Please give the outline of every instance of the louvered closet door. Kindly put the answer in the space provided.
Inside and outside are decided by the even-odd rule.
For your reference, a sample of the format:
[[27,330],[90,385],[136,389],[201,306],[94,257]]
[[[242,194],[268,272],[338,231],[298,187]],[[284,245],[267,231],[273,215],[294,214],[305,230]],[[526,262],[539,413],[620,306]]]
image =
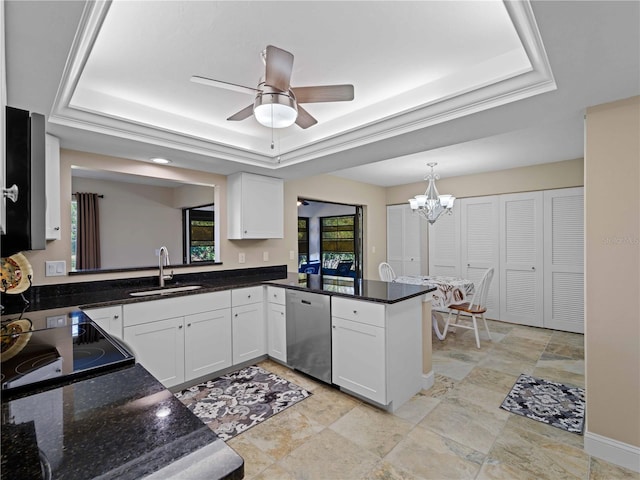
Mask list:
[[500,320],[531,326],[543,326],[543,192],[504,195],[500,195]]
[[409,204],[403,206],[403,264],[402,273],[405,275],[421,275],[422,271],[421,259],[422,241],[422,231],[424,227],[423,223],[428,223],[418,215],[412,212]]
[[494,267],[494,275],[487,298],[487,318],[500,319],[500,305],[499,301],[500,295],[499,254],[500,250],[499,245],[499,200],[497,196],[488,196],[464,199],[460,200],[461,220],[461,263],[462,277],[469,279],[477,285],[488,268]]
[[429,225],[428,229],[429,243],[429,275],[461,276],[460,261],[460,208],[456,205],[454,207],[451,215],[442,215],[433,225]]
[[582,187],[544,191],[544,238],[545,242],[544,269],[544,327],[580,333],[584,333],[584,196]]
[[402,205],[392,205],[387,207],[387,261],[391,266],[397,275],[401,275],[403,270],[403,214]]

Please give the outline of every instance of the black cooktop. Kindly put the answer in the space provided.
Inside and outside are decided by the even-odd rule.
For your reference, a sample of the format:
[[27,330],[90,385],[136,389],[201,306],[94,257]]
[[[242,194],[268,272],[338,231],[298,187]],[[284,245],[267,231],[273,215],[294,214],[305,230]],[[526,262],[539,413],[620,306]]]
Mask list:
[[133,364],[135,358],[124,346],[108,335],[77,308],[64,308],[55,310],[27,311],[13,315],[3,316],[1,320],[1,336],[2,344],[0,381],[3,399],[8,395],[28,393],[36,389],[57,386],[98,373]]

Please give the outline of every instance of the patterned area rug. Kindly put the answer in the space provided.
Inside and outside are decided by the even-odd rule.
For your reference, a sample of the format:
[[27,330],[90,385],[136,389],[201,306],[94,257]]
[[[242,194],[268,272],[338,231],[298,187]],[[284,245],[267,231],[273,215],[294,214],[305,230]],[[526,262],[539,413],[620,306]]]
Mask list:
[[542,380],[522,373],[503,402],[501,408],[513,413],[537,420],[573,433],[582,434],[584,429],[585,399],[584,389],[559,383]]
[[206,424],[222,439],[226,441],[308,397],[312,394],[293,383],[257,366],[251,366],[176,393],[175,396]]

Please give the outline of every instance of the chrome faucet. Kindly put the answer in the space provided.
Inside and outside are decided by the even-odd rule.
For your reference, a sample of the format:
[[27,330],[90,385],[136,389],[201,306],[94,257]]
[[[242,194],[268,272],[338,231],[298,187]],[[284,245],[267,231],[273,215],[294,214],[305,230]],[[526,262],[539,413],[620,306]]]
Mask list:
[[169,265],[170,263],[168,250],[166,246],[162,246],[159,250],[159,286],[164,288],[165,284],[165,280],[171,280],[173,277],[173,269],[170,275],[164,275],[164,267]]

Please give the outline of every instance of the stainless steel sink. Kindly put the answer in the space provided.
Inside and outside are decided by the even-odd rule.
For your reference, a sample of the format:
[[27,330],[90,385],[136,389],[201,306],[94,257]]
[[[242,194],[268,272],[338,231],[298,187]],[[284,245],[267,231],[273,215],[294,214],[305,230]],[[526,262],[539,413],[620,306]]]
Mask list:
[[131,293],[128,295],[136,297],[158,295],[168,295],[174,293],[195,290],[202,288],[202,285],[189,285],[191,286],[186,286],[166,288],[135,292]]

